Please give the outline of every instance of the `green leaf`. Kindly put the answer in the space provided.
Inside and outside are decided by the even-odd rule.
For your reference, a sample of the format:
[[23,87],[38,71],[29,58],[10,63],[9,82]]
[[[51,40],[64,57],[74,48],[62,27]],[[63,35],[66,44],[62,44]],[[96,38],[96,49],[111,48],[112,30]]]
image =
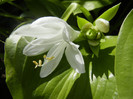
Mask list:
[[114,63],[115,53],[115,49],[117,41],[117,36],[105,36],[105,41],[100,43],[99,57],[98,55],[98,57],[94,56],[92,59],[93,72],[97,78],[97,76],[101,76],[105,73],[107,75],[109,70],[110,71],[113,73],[114,73]]
[[[91,11],[95,9],[100,8],[104,6],[108,5],[115,1],[116,0],[109,0],[97,1],[99,0],[95,1],[90,0],[92,1],[84,1],[80,0],[79,3],[79,4],[83,7],[89,11]],[[79,5],[79,9],[78,7],[74,12],[75,15],[83,12],[81,11],[83,10],[81,10]]]
[[93,53],[98,57],[99,51],[99,45],[97,46],[91,46],[90,44],[90,47]]
[[99,57],[92,57],[92,62],[90,62],[89,69],[89,76],[91,85],[92,95],[93,99],[117,99],[118,97],[116,84],[116,80],[114,74],[113,76],[114,68],[115,51],[115,49],[117,41],[117,36],[105,36],[105,41],[100,43]]
[[87,73],[83,74],[79,77],[81,78],[78,78],[74,84],[72,89],[71,89],[70,93],[67,98],[68,99],[92,99],[92,96],[90,87],[90,83],[89,78],[87,74]]
[[99,16],[97,19],[100,18],[102,18],[109,21],[115,16],[117,12],[120,5],[120,3],[112,7]]
[[82,7],[80,7],[80,8],[82,12],[88,20],[88,21],[93,22],[93,18],[91,14],[86,8]]
[[79,28],[82,29],[82,28],[85,24],[90,23],[90,22],[83,18],[79,17],[77,17],[77,23]]
[[[116,80],[114,76],[110,71],[108,74],[108,79],[107,77],[104,73],[101,78],[99,75],[96,79],[95,75],[93,75],[93,78],[89,78],[91,79],[91,86],[93,99],[117,99],[118,97],[117,89],[116,84]],[[92,75],[89,76],[91,77]]]
[[76,73],[69,65],[64,57],[63,58],[59,66],[58,67],[52,74],[45,78],[40,78],[39,74],[40,72],[40,68],[35,69],[33,64],[32,61],[42,59],[42,55],[34,57],[27,57],[22,53],[25,46],[27,44],[25,39],[30,40],[27,38],[22,38],[18,36],[11,36],[6,40],[5,49],[5,57],[6,75],[6,82],[13,98],[14,99],[55,99],[65,99],[68,95],[74,83],[80,76],[80,74]]
[[133,51],[133,23],[132,18],[133,20],[133,11],[132,9],[125,19],[120,29],[119,35],[118,37],[118,41],[116,49],[115,70],[117,84],[118,90],[119,98],[124,99],[132,99],[133,95],[133,86],[132,88],[133,80]]

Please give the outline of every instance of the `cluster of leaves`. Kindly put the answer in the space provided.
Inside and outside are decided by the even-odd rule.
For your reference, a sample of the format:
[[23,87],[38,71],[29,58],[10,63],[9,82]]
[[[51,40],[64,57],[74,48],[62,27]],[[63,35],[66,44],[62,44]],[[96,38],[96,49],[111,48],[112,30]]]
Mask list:
[[[105,36],[105,41],[100,43],[100,51],[94,50],[98,48],[91,48],[86,41],[78,42],[81,45],[80,50],[84,58],[85,63],[86,67],[86,74],[79,74],[74,71],[69,65],[66,61],[66,59],[64,56],[58,67],[51,75],[45,78],[40,78],[39,76],[40,68],[35,69],[32,61],[42,58],[42,55],[34,57],[28,57],[22,54],[23,49],[27,43],[26,43],[25,39],[17,36],[11,37],[6,40],[5,49],[5,55],[6,77],[6,81],[9,89],[14,99],[66,99],[87,99],[91,98],[96,99],[117,99],[121,98],[126,99],[132,99],[133,95],[132,94],[133,90],[132,86],[133,80],[133,66],[132,62],[133,54],[132,56],[133,50],[132,44],[133,40],[133,32],[132,28],[133,22],[132,23],[133,15],[133,11],[131,11],[125,19],[122,25],[118,36]],[[25,0],[28,10],[23,11],[23,15],[19,17],[21,22],[26,22],[23,20],[29,21],[34,18],[51,15],[61,17],[64,11],[73,0],[46,0],[45,2],[42,0]],[[76,19],[75,15],[81,16],[85,16],[89,21],[94,22],[94,16],[91,15],[89,11],[111,4],[114,0],[89,1],[85,0],[84,1],[80,0],[76,0],[74,1],[81,5],[74,11],[73,16],[71,16],[69,20]],[[103,18],[109,21],[114,17],[119,7],[119,4],[101,14],[100,18]],[[86,22],[82,18],[77,20],[79,27],[82,27]],[[12,0],[4,0],[1,4],[12,2]],[[74,21],[71,23],[75,29],[77,26],[73,23]],[[94,13],[97,18],[96,12],[99,10],[95,10]],[[98,54],[98,57],[94,56]]]

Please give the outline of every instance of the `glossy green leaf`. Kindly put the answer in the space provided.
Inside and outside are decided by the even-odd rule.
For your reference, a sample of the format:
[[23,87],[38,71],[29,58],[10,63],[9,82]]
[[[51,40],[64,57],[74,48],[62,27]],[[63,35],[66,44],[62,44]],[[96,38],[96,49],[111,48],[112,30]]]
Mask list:
[[88,21],[93,22],[93,18],[91,14],[86,8],[82,7],[80,7],[80,9],[85,16],[88,20]]
[[117,84],[118,90],[119,95],[120,99],[132,99],[133,97],[133,86],[132,88],[133,80],[133,20],[132,22],[133,18],[133,11],[132,9],[125,19],[120,29],[119,35],[118,37],[118,41],[116,49],[115,70]]
[[[93,99],[117,99],[118,97],[117,89],[116,84],[116,80],[114,76],[110,71],[108,74],[108,78],[104,73],[101,78],[100,76],[96,77],[95,76],[94,74],[93,76],[93,80],[91,77],[90,80],[91,78],[91,83],[92,93]],[[92,76],[91,74],[90,76]]]
[[93,65],[92,69],[94,70],[92,70],[96,77],[99,76],[101,76],[105,73],[107,75],[109,70],[110,71],[113,73],[114,73],[114,63],[115,53],[115,49],[117,41],[117,36],[105,36],[105,41],[100,43],[99,57],[98,55],[98,57],[94,56],[92,59],[92,67]]
[[93,53],[98,57],[99,51],[99,45],[97,46],[91,46],[90,44],[90,47]]
[[[23,49],[26,44],[26,40],[25,39],[18,36],[12,36],[14,37],[10,37],[6,40],[5,51],[5,57],[6,75],[6,81],[9,89],[13,97],[13,99],[55,99],[65,99],[68,95],[74,83],[80,76],[80,74],[76,73],[69,65],[66,61],[66,60],[64,57],[63,59],[58,67],[52,74],[45,78],[40,78],[39,74],[40,70],[40,68],[35,69],[34,66],[35,65],[31,62],[34,60],[38,60],[41,58],[42,60],[42,55],[34,57],[27,57],[22,54]],[[28,38],[27,40],[29,40]]]
[[115,49],[117,41],[117,36],[105,36],[105,41],[100,43],[99,57],[95,57],[95,55],[92,59],[92,62],[90,63],[89,70],[89,76],[91,85],[92,95],[93,99],[117,99],[118,97],[117,89],[116,84],[116,80],[114,74],[113,75],[114,69],[114,65],[115,53]]
[[82,28],[86,23],[90,23],[90,22],[83,18],[79,17],[77,17],[77,23],[79,28],[82,29]]
[[120,4],[120,3],[112,7],[99,16],[99,17],[96,19],[101,18],[105,19],[109,21],[115,16],[119,8]]
[[[90,0],[92,1],[87,1],[79,0],[79,4],[83,7],[89,11],[91,11],[95,9],[100,8],[104,6],[108,5],[115,1],[116,0],[108,0],[100,1],[96,0],[98,1],[94,1]],[[74,14],[78,14],[83,12],[82,11],[80,8],[80,5],[79,8],[77,8],[74,12]]]

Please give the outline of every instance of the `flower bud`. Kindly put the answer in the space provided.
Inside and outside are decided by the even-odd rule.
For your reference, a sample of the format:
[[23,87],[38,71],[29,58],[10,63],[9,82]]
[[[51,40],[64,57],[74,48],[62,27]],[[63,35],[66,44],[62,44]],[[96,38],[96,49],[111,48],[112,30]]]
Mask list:
[[100,18],[95,21],[96,26],[95,27],[100,31],[106,33],[109,31],[109,21],[108,21],[104,19]]
[[87,38],[90,40],[94,40],[97,36],[97,31],[96,31],[93,29],[89,29],[86,33]]

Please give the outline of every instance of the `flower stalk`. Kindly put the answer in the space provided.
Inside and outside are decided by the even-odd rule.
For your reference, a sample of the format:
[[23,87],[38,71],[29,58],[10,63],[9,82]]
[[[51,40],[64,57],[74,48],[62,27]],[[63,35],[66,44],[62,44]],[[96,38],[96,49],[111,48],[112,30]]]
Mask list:
[[79,5],[76,3],[71,3],[64,13],[63,14],[61,18],[65,21],[67,21],[70,16],[77,7]]

